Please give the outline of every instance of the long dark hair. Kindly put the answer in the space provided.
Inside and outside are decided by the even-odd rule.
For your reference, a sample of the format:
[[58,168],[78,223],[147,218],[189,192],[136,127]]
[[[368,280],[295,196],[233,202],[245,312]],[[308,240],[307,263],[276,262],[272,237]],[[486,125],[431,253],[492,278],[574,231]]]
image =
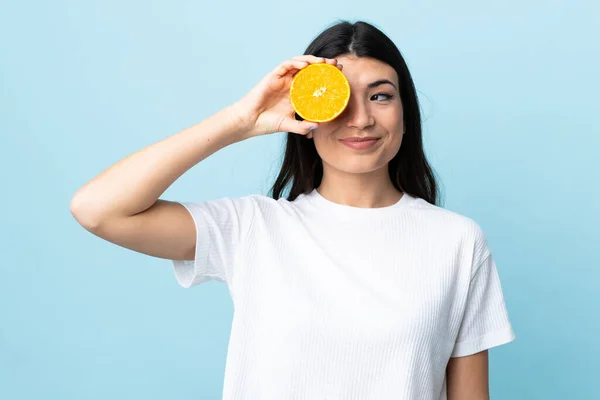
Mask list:
[[[383,32],[371,24],[361,21],[353,23],[341,21],[322,32],[308,46],[303,54],[329,58],[334,58],[344,55],[350,55],[377,59],[393,67],[398,74],[400,95],[404,113],[405,134],[399,151],[389,163],[388,168],[392,183],[398,190],[423,199],[436,206],[439,199],[439,190],[435,175],[425,156],[423,148],[420,108],[414,84],[406,63],[398,48]],[[284,158],[280,172],[271,190],[271,198],[279,199],[287,185],[292,184],[286,200],[293,201],[298,195],[308,193],[320,185],[323,174],[323,166],[313,141],[300,134],[288,132]]]

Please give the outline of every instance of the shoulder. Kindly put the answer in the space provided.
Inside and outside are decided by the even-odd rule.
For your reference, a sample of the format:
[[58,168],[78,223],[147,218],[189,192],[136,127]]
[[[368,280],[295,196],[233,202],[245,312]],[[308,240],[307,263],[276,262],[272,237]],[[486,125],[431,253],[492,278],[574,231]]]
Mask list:
[[446,239],[451,241],[463,248],[473,252],[474,260],[480,260],[484,258],[489,251],[486,235],[480,224],[470,216],[429,203],[422,199],[418,198],[410,204],[414,214],[424,226],[429,228],[431,232],[440,232]]
[[478,238],[479,240],[483,239],[484,233],[479,223],[469,216],[440,206],[429,203],[423,199],[417,198],[410,204],[414,214],[427,221],[440,226],[448,227],[458,232],[467,237]]
[[267,214],[281,211],[292,210],[298,205],[298,201],[289,201],[284,198],[275,199],[262,194],[254,193],[240,196],[223,196],[205,200],[181,202],[181,203],[198,212],[202,211],[211,214],[235,214],[242,215]]
[[261,194],[254,193],[240,196],[224,196],[203,201],[188,203],[193,208],[201,209],[210,214],[226,214],[235,215],[239,218],[249,219],[264,218],[277,214],[293,212],[296,204],[284,198],[277,199]]

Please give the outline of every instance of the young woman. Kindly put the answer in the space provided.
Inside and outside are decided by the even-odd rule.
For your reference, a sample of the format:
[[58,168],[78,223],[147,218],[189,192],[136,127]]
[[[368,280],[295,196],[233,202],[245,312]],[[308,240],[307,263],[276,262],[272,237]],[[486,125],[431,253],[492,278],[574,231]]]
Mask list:
[[[307,48],[304,55],[283,62],[265,76],[248,94],[203,121],[123,159],[87,183],[73,197],[70,210],[82,226],[101,238],[138,252],[173,260],[176,279],[185,288],[213,279],[227,283],[235,308],[225,375],[223,399],[335,399],[476,400],[488,398],[488,349],[515,339],[508,317],[497,269],[482,229],[472,219],[437,206],[438,186],[423,151],[420,113],[413,81],[400,51],[384,33],[366,22],[340,22],[321,33]],[[177,203],[158,198],[180,176],[213,153],[233,143],[276,132],[288,132],[284,163],[269,197],[257,194],[192,203]],[[293,75],[310,64],[324,62],[338,65],[350,82],[352,95],[347,110],[332,122],[315,124],[297,119],[287,95]],[[287,198],[280,197],[284,188],[290,186]]]

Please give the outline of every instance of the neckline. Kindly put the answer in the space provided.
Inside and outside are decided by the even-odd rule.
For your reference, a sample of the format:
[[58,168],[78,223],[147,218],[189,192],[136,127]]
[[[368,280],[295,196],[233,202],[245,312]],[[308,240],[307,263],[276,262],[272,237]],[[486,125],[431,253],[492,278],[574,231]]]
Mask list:
[[370,217],[383,216],[403,210],[410,201],[414,199],[414,197],[405,192],[397,202],[388,206],[372,208],[351,206],[333,202],[322,196],[315,187],[310,193],[305,194],[306,198],[320,209],[330,214],[335,214],[344,217]]

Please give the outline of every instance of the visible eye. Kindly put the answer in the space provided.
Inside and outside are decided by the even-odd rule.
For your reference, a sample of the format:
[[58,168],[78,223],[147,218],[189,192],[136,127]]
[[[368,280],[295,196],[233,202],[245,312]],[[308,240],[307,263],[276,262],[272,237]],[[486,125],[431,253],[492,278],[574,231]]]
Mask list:
[[383,100],[391,100],[394,96],[392,94],[384,93],[378,93],[374,95],[373,96],[373,97],[380,96],[384,96],[387,98]]

